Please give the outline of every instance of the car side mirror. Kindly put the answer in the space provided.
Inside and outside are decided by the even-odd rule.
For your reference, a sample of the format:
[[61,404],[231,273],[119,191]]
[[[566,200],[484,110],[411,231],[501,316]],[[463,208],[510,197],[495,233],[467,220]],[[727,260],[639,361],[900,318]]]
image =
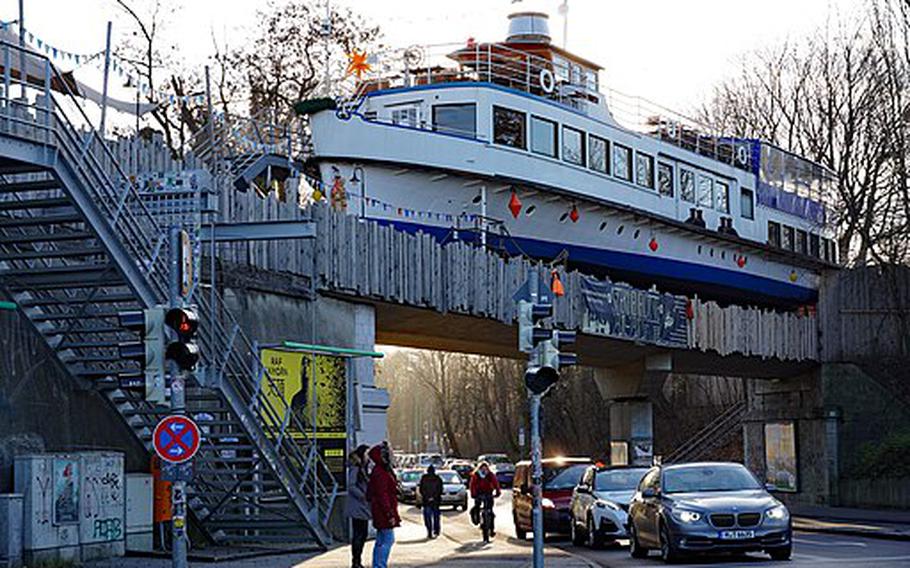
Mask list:
[[645,498],[654,498],[658,496],[658,491],[655,489],[650,487],[642,490],[642,497]]

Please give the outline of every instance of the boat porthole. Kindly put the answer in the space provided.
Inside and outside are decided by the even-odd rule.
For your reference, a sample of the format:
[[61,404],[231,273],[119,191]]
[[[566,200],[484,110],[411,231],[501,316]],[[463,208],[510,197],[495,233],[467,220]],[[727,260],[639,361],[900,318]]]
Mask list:
[[725,259],[725,251],[721,251],[721,259]]
[[700,256],[702,253],[702,245],[698,245],[697,252]]
[[633,235],[633,239],[638,239],[640,234],[640,230],[636,229]]
[[714,255],[714,250],[712,247],[709,251],[709,256],[713,257]]
[[482,196],[480,193],[473,198],[472,203],[477,204],[481,202]]
[[529,205],[526,209],[525,213],[527,217],[531,216],[535,213],[536,209],[536,205]]
[[624,229],[624,225],[620,225],[617,230],[617,235],[621,235]]
[[565,213],[564,213],[560,216],[559,221],[561,223],[565,223],[569,216],[569,213],[567,212]]
[[605,221],[600,224],[599,229],[601,232],[605,230],[607,227],[607,222]]

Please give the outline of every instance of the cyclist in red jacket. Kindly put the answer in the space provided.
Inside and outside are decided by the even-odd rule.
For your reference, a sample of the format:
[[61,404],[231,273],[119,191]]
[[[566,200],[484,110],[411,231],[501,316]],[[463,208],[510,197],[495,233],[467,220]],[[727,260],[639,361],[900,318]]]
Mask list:
[[[472,513],[472,519],[480,517],[480,513],[482,509],[489,509],[492,514],[494,500],[501,495],[501,490],[497,477],[490,469],[489,464],[485,462],[481,462],[472,474],[469,485],[471,496],[475,499],[475,503]],[[495,531],[492,525],[490,535],[495,537]],[[491,523],[495,517],[491,514]]]

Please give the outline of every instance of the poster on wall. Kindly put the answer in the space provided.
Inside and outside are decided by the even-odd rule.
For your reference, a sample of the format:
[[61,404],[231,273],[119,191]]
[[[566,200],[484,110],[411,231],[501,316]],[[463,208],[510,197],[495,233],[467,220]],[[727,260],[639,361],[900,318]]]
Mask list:
[[[296,439],[315,438],[321,455],[337,479],[344,480],[347,437],[346,420],[346,361],[343,357],[264,348],[261,353],[261,363],[268,372],[268,376],[263,376],[261,385],[266,397],[278,414],[275,427],[280,427],[282,422],[286,422],[285,432]],[[285,415],[287,411],[291,412],[294,419]]]
[[79,520],[79,464],[77,458],[61,457],[55,457],[53,463],[53,525],[78,524]]
[[786,492],[796,492],[798,487],[795,422],[791,421],[765,423],[764,428],[765,454],[765,482],[774,485],[777,491]]

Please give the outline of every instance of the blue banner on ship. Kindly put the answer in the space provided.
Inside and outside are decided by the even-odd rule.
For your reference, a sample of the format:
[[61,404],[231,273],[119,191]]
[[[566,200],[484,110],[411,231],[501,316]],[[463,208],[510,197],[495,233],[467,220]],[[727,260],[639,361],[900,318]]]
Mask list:
[[670,294],[638,289],[623,283],[615,284],[609,281],[600,281],[590,278],[582,277],[582,291],[585,308],[582,327],[584,333],[669,347],[684,348],[688,346],[688,330],[686,312],[687,298]]

